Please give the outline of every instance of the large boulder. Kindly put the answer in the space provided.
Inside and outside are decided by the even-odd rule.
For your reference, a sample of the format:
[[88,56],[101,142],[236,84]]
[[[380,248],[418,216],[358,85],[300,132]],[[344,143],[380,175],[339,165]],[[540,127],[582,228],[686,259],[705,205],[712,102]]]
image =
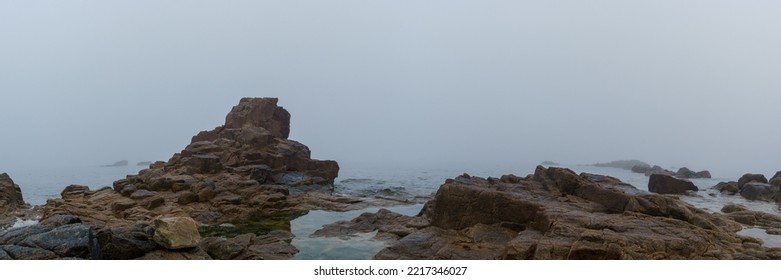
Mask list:
[[22,192],[19,186],[15,184],[7,173],[0,173],[0,218],[9,212],[21,207],[27,206],[23,199]]
[[78,217],[68,215],[52,216],[41,223],[25,227],[15,228],[0,233],[0,245],[4,246],[3,250],[10,255],[12,259],[46,259],[63,258],[96,259],[102,258],[100,249],[92,226],[83,223]]
[[745,174],[739,178],[738,183],[738,188],[742,189],[743,188],[745,184],[752,182],[763,183],[768,183],[768,181],[764,175],[760,174],[754,174],[748,173],[746,174]]
[[775,201],[778,199],[779,187],[765,183],[763,183],[753,181],[745,184],[740,189],[740,195],[747,199],[752,200],[771,201]]
[[684,194],[688,191],[698,191],[698,189],[692,182],[675,178],[674,177],[662,174],[652,174],[649,179],[648,190],[651,192],[663,194]]
[[720,182],[711,188],[725,194],[733,195],[740,192],[740,188],[738,186],[737,182],[733,181],[729,181],[731,182]]
[[153,240],[162,246],[168,249],[176,249],[193,248],[197,246],[200,241],[201,237],[199,232],[197,223],[190,217],[168,217],[164,218],[159,218],[154,220],[155,232],[153,238]]

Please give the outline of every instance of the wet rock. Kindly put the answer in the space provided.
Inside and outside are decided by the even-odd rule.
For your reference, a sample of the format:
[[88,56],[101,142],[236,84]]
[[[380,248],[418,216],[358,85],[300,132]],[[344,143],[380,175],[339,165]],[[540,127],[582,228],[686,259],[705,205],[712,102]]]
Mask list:
[[154,228],[145,224],[137,223],[137,224],[108,227],[97,231],[96,236],[104,259],[125,260],[139,258],[152,251],[159,248],[158,244],[152,240],[154,233]]
[[60,257],[73,257],[87,259],[93,258],[96,259],[100,258],[100,250],[97,246],[97,241],[90,226],[83,224],[70,224],[61,226],[45,232],[29,236],[21,241],[17,245],[34,248],[38,248],[53,252]]
[[[774,254],[762,247],[744,246],[743,238],[735,233],[743,227],[729,217],[700,210],[673,197],[643,192],[625,184],[607,180],[595,180],[593,175],[584,174],[578,175],[566,169],[538,167],[533,175],[510,183],[500,180],[496,182],[473,176],[456,180],[448,180],[439,189],[434,199],[426,204],[418,218],[431,222],[396,240],[376,255],[375,259],[700,259],[771,258]],[[362,228],[372,228],[364,224]]]
[[745,198],[751,200],[772,201],[776,201],[780,188],[766,183],[759,183],[755,181],[751,181],[753,182],[745,183],[740,190],[740,195]]
[[650,192],[658,193],[663,194],[684,194],[688,191],[695,191],[695,192],[699,190],[692,182],[684,180],[677,179],[673,177],[665,175],[659,174],[652,174],[649,179],[648,188]]
[[740,192],[740,190],[738,186],[738,183],[734,181],[729,181],[731,182],[721,182],[716,185],[712,188],[724,194],[734,195]]
[[159,218],[154,220],[155,232],[153,240],[162,246],[168,249],[175,249],[192,248],[197,246],[201,239],[196,222],[192,218],[186,217],[170,217],[166,218]]
[[38,248],[33,248],[21,246],[13,245],[0,245],[0,259],[4,258],[12,260],[49,260],[58,258],[58,256],[53,252]]
[[232,238],[206,237],[201,243],[201,248],[209,254],[214,259],[228,260],[235,259],[268,260],[279,260],[290,259],[299,251],[289,243],[293,236],[288,232],[274,231],[266,235],[258,236],[251,234],[244,234]]
[[355,237],[357,233],[368,233],[377,230],[383,234],[392,234],[395,240],[405,236],[415,231],[415,227],[410,226],[410,222],[414,218],[392,212],[386,209],[381,209],[376,213],[364,213],[350,221],[341,221],[323,226],[323,228],[314,232],[311,236],[320,237],[337,237],[343,239],[348,239],[351,237]]
[[16,246],[13,252],[5,251],[15,259],[51,259],[51,253],[57,258],[66,258],[95,259],[100,258],[100,249],[97,245],[92,227],[81,223],[80,218],[70,215],[52,216],[38,224],[25,227],[11,229],[0,233],[0,245]]
[[754,174],[748,173],[741,176],[741,177],[738,181],[738,188],[742,190],[745,184],[748,183],[753,182],[764,183],[768,183],[768,181],[763,174]]

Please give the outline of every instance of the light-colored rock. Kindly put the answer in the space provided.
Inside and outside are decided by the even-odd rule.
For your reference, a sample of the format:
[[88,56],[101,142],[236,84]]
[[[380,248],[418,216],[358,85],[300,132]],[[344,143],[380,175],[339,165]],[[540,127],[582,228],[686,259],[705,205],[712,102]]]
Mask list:
[[174,249],[193,248],[197,246],[201,239],[197,224],[191,217],[162,217],[154,220],[155,233],[153,237],[153,240],[162,246],[168,249]]

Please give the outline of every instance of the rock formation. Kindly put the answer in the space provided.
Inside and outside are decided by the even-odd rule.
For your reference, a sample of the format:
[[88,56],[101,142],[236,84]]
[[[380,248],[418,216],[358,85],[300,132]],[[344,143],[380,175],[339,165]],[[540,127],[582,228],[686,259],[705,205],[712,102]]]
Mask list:
[[26,205],[23,199],[22,192],[19,186],[15,184],[7,173],[0,173],[0,217],[1,217],[14,210],[21,207],[25,207]]
[[643,173],[648,176],[655,174],[659,174],[677,177],[677,178],[686,179],[711,178],[711,173],[707,170],[697,172],[693,171],[686,167],[679,168],[677,172],[674,172],[663,168],[657,165],[651,166],[646,164],[646,165],[641,164],[641,165],[632,166],[631,171],[635,173]]
[[646,193],[611,177],[589,174],[578,175],[567,169],[539,166],[533,175],[521,177],[511,175],[486,179],[464,175],[446,181],[439,189],[434,199],[428,202],[417,217],[408,217],[383,210],[374,214],[364,214],[350,222],[342,222],[326,226],[317,234],[324,235],[336,235],[377,230],[379,239],[396,239],[376,255],[375,259],[764,259],[781,257],[781,250],[760,247],[761,240],[735,234],[743,227],[728,216],[706,212],[670,196]]
[[660,174],[652,174],[649,179],[648,188],[650,192],[662,194],[684,194],[688,191],[693,191],[695,192],[699,190],[692,182],[685,180],[678,179],[671,176]]
[[749,200],[755,200],[781,203],[781,171],[779,171],[768,181],[766,177],[762,174],[756,174],[748,173],[741,176],[737,182],[721,182],[712,188],[719,190],[722,194],[726,194],[730,195],[739,194],[743,197]]
[[4,173],[0,173],[0,230],[13,224],[17,218],[30,218],[36,214],[29,210],[30,206],[24,202],[21,188],[12,180],[8,174]]
[[[157,259],[260,258],[283,259],[292,257],[297,251],[290,244],[290,221],[312,209],[352,209],[368,206],[365,200],[330,195],[340,167],[335,161],[311,159],[311,153],[307,146],[287,138],[290,131],[290,115],[284,108],[277,106],[277,98],[245,98],[227,114],[225,124],[212,130],[198,133],[186,147],[166,162],[154,162],[149,168],[115,182],[113,188],[90,189],[85,186],[71,185],[62,190],[61,199],[51,199],[43,206],[41,223],[67,215],[78,219],[78,229],[89,233],[95,254],[62,254],[49,248],[39,247],[55,254],[21,255],[10,255],[10,258],[50,258]],[[7,239],[0,242],[3,246],[24,246],[18,239]],[[170,225],[187,225],[188,231],[181,231],[182,227]],[[54,231],[54,227],[43,231]]]

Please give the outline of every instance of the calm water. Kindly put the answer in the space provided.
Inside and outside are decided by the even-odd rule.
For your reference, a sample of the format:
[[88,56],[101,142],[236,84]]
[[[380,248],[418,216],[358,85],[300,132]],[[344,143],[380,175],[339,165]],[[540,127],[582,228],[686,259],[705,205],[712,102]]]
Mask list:
[[[335,185],[335,191],[339,194],[362,197],[391,197],[401,199],[410,199],[433,194],[444,181],[464,173],[482,177],[499,177],[505,174],[524,176],[533,172],[537,164],[515,166],[486,166],[466,168],[448,168],[374,167],[363,165],[357,166],[343,165]],[[377,212],[377,207],[355,211],[343,212],[314,211],[291,222],[292,231],[295,237],[292,243],[301,251],[295,259],[369,259],[385,245],[381,242],[371,240],[375,233],[364,234],[347,240],[323,237],[313,238],[308,236],[323,225],[342,220],[350,220],[365,212]],[[10,175],[15,182],[21,186],[25,200],[33,205],[42,204],[48,199],[59,197],[60,190],[71,184],[86,185],[93,189],[105,186],[111,186],[113,182],[146,167],[132,165],[123,167],[102,167],[96,166],[40,169],[36,170],[2,170]],[[681,199],[697,207],[718,213],[722,207],[729,203],[738,203],[755,210],[781,215],[778,205],[774,203],[748,201],[738,196],[727,196],[710,189],[714,185],[721,181],[737,180],[737,178],[715,178],[711,179],[695,179],[691,181],[701,189],[697,196],[681,196]],[[647,190],[648,177],[625,170],[581,165],[564,165],[578,173],[585,172],[613,176],[642,190]],[[764,239],[769,246],[781,246],[781,237],[764,234],[763,230],[747,228],[740,233]],[[420,210],[422,204],[389,208],[393,211],[409,215],[416,215]]]

